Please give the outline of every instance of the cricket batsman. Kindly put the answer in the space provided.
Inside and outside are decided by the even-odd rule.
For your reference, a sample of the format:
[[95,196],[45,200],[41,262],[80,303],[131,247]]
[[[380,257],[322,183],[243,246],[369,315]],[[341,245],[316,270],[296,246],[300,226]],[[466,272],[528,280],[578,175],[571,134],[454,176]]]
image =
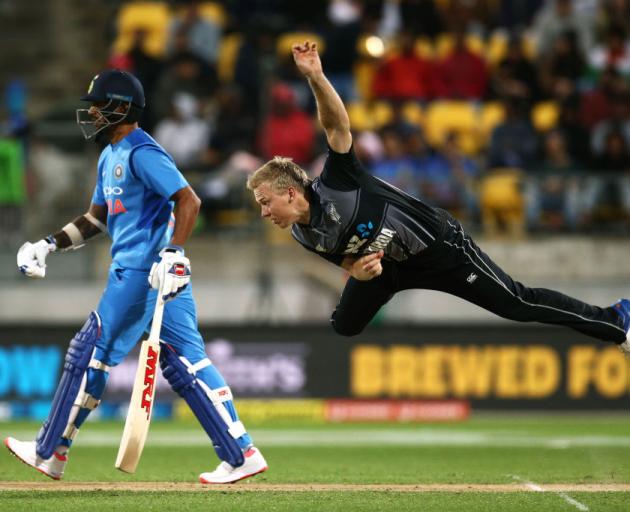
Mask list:
[[157,289],[162,289],[166,300],[161,335],[160,366],[170,385],[188,404],[210,438],[221,463],[215,470],[200,474],[201,483],[231,483],[265,471],[268,465],[237,416],[230,389],[206,355],[203,340],[197,328],[196,308],[190,285],[190,264],[183,247],[191,233],[201,202],[167,153],[137,125],[145,105],[144,88],[134,75],[120,70],[107,70],[94,77],[83,100],[92,106],[77,110],[77,121],[85,137],[105,145],[98,162],[96,184],[88,212],[78,217],[57,232],[35,243],[26,242],[18,251],[17,263],[21,272],[30,278],[45,278],[47,256],[51,253],[78,249],[95,236],[107,232],[112,240],[112,260],[107,284],[97,308],[70,342],[61,377],[49,414],[34,441],[19,441],[11,437],[5,439],[4,444],[17,458],[53,479],[60,480],[68,461],[69,450],[83,422],[101,400],[110,369],[120,363],[140,339],[149,326],[157,297]]
[[261,209],[261,215],[281,228],[291,227],[292,236],[306,249],[345,269],[350,276],[331,319],[334,330],[341,335],[352,336],[360,333],[381,307],[397,292],[413,288],[437,290],[462,298],[504,318],[525,322],[533,321],[566,326],[598,339],[616,343],[625,354],[630,354],[630,300],[622,299],[609,307],[593,306],[553,290],[527,287],[511,278],[478,247],[459,222],[447,212],[426,203],[369,174],[355,156],[348,114],[340,98],[323,73],[316,45],[307,42],[293,47],[293,57],[298,68],[306,78],[316,100],[319,119],[325,131],[329,149],[322,175],[311,182],[304,170],[287,158],[275,157],[251,175],[247,183]]

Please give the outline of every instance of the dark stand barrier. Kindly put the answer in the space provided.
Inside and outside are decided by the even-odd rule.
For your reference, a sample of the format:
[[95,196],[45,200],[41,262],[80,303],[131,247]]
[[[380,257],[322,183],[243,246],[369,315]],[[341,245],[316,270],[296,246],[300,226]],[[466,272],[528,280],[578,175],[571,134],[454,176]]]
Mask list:
[[[353,338],[340,337],[328,326],[214,326],[202,328],[210,358],[221,370],[238,397],[305,397],[425,399],[469,399],[474,409],[627,409],[630,384],[630,365],[614,345],[594,341],[576,332],[560,328],[507,323],[488,325],[426,325],[373,327]],[[54,392],[65,348],[76,327],[2,326],[0,330],[0,401],[47,400]],[[112,372],[106,399],[128,401],[136,358],[136,352]],[[170,400],[172,396],[163,382],[157,389],[164,400]]]

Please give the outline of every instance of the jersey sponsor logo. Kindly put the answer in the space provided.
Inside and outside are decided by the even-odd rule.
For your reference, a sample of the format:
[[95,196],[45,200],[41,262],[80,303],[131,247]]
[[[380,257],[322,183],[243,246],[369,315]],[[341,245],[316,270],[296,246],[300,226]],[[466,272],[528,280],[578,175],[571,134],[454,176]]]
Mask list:
[[354,254],[358,253],[362,246],[366,244],[369,241],[366,239],[362,239],[357,235],[353,235],[349,241],[343,254]]
[[109,195],[122,195],[124,192],[123,188],[116,186],[113,187],[109,186],[105,186],[104,185],[103,190],[104,195],[108,196]]
[[370,236],[374,226],[372,222],[368,221],[369,222],[365,223],[358,224],[356,229],[362,239],[366,239]]
[[105,200],[107,205],[109,215],[116,215],[121,213],[125,213],[127,211],[123,203],[120,199],[117,198],[113,201],[111,197]]
[[114,169],[114,171],[113,173],[115,178],[119,180],[122,179],[122,178],[124,174],[124,169],[122,165],[123,164],[117,164]]
[[377,252],[381,250],[384,250],[391,241],[396,233],[396,231],[387,228],[383,228],[382,230],[373,242],[369,245],[367,252]]

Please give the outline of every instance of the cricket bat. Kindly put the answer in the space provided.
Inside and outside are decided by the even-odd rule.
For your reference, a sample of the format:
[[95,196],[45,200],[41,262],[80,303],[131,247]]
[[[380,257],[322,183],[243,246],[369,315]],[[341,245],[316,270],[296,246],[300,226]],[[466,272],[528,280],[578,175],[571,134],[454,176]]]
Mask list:
[[164,306],[161,287],[159,288],[149,337],[141,343],[139,361],[124,429],[115,465],[117,469],[127,473],[133,474],[136,470],[148,433],[155,395],[156,373],[158,365],[160,350],[159,340]]

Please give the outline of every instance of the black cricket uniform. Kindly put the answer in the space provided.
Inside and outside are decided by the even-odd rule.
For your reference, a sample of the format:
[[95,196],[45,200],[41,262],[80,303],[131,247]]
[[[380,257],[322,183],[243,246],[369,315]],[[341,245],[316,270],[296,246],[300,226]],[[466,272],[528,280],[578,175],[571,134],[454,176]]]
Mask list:
[[360,256],[383,250],[382,275],[367,281],[360,281],[350,277],[331,319],[334,328],[339,334],[351,336],[360,333],[380,308],[398,291],[417,288],[442,291],[462,298],[507,319],[526,322],[533,321],[567,326],[598,339],[620,343],[626,339],[621,317],[612,307],[604,308],[590,305],[555,291],[542,288],[529,288],[511,278],[480,250],[458,221],[445,211],[428,205],[368,173],[356,157],[352,148],[346,155],[330,150],[321,176],[315,179],[307,193],[311,211],[310,224],[293,224],[292,235],[305,248],[338,265],[347,256]]

